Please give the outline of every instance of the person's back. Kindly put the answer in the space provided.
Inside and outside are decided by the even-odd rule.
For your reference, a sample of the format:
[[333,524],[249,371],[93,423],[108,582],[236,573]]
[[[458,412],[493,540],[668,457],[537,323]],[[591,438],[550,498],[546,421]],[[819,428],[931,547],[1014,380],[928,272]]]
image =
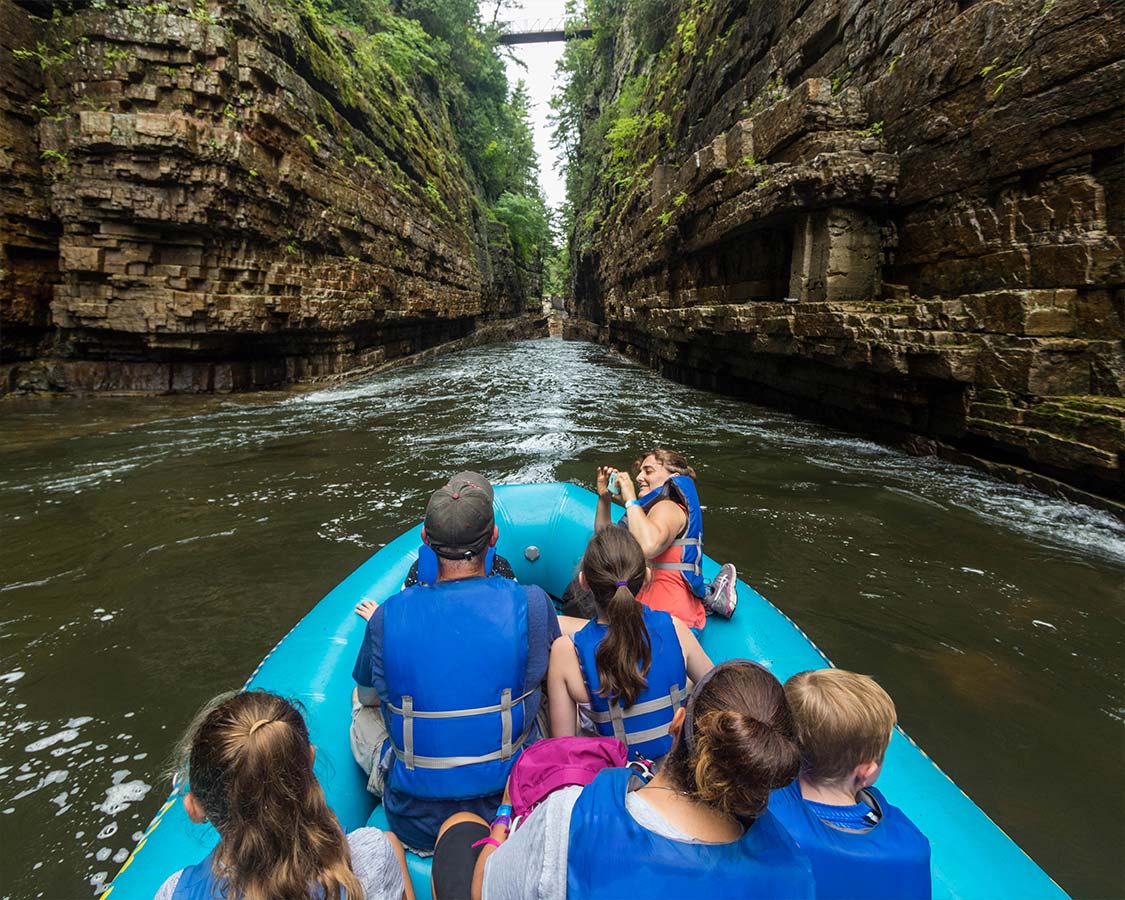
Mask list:
[[383,704],[395,757],[391,780],[395,789],[415,797],[433,799],[482,797],[502,792],[512,761],[530,735],[538,709],[540,684],[527,682],[529,646],[528,601],[524,587],[499,576],[441,581],[433,587],[414,587],[388,599],[383,608]]
[[552,603],[540,589],[484,573],[484,553],[498,538],[493,520],[491,488],[482,476],[464,472],[434,494],[427,508],[423,537],[440,558],[437,584],[407,588],[371,611],[367,631],[353,674],[358,687],[352,727],[353,751],[370,776],[369,790],[382,795],[388,824],[409,847],[430,850],[442,821],[457,809],[492,811],[501,797],[508,772],[523,746],[539,737],[535,722],[552,639],[560,634]]
[[845,900],[858,896],[880,900],[924,900],[931,896],[930,851],[929,841],[899,808],[892,806],[874,786],[896,721],[893,702],[877,683],[867,677],[835,668],[798,673],[786,683],[786,693],[795,721],[803,761],[797,781],[771,795],[769,807],[809,857],[816,880],[818,900]]
[[688,694],[688,675],[696,681],[713,666],[689,628],[666,612],[649,609],[636,599],[647,581],[644,554],[637,540],[623,528],[602,528],[591,539],[584,554],[579,575],[580,584],[591,592],[597,615],[569,639],[563,638],[553,646],[549,680],[553,735],[575,734],[575,703],[586,713],[600,735],[616,737],[629,747],[631,757],[655,760],[667,754],[673,742],[667,728]]

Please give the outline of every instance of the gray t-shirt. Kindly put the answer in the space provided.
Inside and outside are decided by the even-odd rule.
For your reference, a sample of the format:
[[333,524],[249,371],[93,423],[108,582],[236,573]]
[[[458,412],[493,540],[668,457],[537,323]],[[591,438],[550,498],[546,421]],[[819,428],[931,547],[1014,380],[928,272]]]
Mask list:
[[[402,900],[404,889],[403,873],[394,850],[385,834],[380,829],[364,827],[347,834],[352,858],[352,867],[364,891],[364,900]],[[167,879],[156,894],[154,900],[171,900],[183,870],[176,872]]]
[[[565,900],[567,883],[567,861],[571,813],[583,788],[575,786],[556,791],[533,812],[486,861],[483,888],[483,900]],[[703,843],[677,829],[669,823],[639,795],[631,792],[625,798],[626,809],[638,824],[661,837],[689,843]]]

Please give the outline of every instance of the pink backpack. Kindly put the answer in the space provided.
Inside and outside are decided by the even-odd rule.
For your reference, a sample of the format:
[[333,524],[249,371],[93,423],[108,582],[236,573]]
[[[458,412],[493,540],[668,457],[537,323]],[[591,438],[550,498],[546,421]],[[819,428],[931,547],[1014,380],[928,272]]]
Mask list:
[[602,737],[560,737],[543,739],[536,742],[523,751],[510,772],[508,787],[514,817],[523,818],[554,791],[567,786],[589,784],[601,769],[612,767],[624,767],[628,761],[628,749],[624,743],[614,738]]

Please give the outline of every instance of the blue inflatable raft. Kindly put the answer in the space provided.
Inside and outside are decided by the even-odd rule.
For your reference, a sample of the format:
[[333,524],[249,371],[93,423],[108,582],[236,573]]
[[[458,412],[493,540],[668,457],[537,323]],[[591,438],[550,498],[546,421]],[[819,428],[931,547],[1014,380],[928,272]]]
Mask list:
[[[352,609],[363,598],[381,602],[399,590],[420,545],[419,528],[413,528],[376,553],[318,603],[266,657],[247,682],[247,687],[268,689],[299,700],[305,705],[312,741],[318,748],[316,770],[330,803],[345,829],[386,824],[365,788],[365,778],[351,756],[349,740],[351,673],[365,625]],[[1068,896],[900,730],[893,737],[878,786],[917,823],[932,843],[933,898],[1049,900]],[[495,493],[496,520],[501,532],[497,551],[511,562],[520,582],[538,584],[554,596],[561,596],[580,560],[594,523],[595,494],[573,484],[497,486]],[[701,636],[703,646],[716,662],[733,657],[751,658],[767,665],[782,681],[795,672],[831,664],[815,645],[781,611],[740,581],[738,612],[731,621],[712,619]],[[218,839],[212,828],[190,824],[179,796],[172,795],[161,808],[103,896],[119,900],[150,900],[169,874],[204,857]],[[418,900],[429,899],[429,861],[409,855]],[[704,573],[708,581],[715,576],[719,564],[705,557]]]

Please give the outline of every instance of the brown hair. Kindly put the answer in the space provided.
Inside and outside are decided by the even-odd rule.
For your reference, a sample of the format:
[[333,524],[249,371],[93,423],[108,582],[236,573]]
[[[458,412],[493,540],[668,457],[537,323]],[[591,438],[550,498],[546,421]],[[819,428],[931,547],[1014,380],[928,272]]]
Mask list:
[[850,775],[857,765],[868,762],[882,763],[897,718],[894,703],[884,689],[868,676],[839,669],[827,668],[797,673],[786,682],[785,691],[794,717],[801,754],[801,770],[812,782],[823,783],[837,781]]
[[643,551],[636,539],[624,528],[610,526],[600,529],[588,543],[581,566],[598,610],[608,620],[607,634],[596,649],[595,660],[599,682],[599,696],[615,698],[623,707],[630,707],[647,685],[646,676],[652,661],[651,642],[643,617],[643,610],[635,595],[643,588],[646,568]]
[[221,836],[214,858],[214,874],[227,882],[225,896],[242,900],[340,900],[364,897],[362,887],[352,868],[348,843],[334,814],[329,809],[322,789],[313,772],[308,731],[302,715],[290,701],[266,691],[248,691],[216,698],[201,711],[181,743],[181,758],[187,758],[190,789]]
[[748,660],[730,660],[713,669],[699,681],[688,703],[684,726],[667,759],[663,770],[682,791],[720,812],[744,820],[756,818],[766,807],[770,791],[791,783],[798,773],[800,759],[793,722],[781,684],[768,670]]
[[651,455],[665,468],[673,474],[687,475],[694,480],[697,478],[695,470],[683,455],[675,451],[666,448],[656,447],[641,454],[634,462],[634,471],[639,472],[645,459]]

